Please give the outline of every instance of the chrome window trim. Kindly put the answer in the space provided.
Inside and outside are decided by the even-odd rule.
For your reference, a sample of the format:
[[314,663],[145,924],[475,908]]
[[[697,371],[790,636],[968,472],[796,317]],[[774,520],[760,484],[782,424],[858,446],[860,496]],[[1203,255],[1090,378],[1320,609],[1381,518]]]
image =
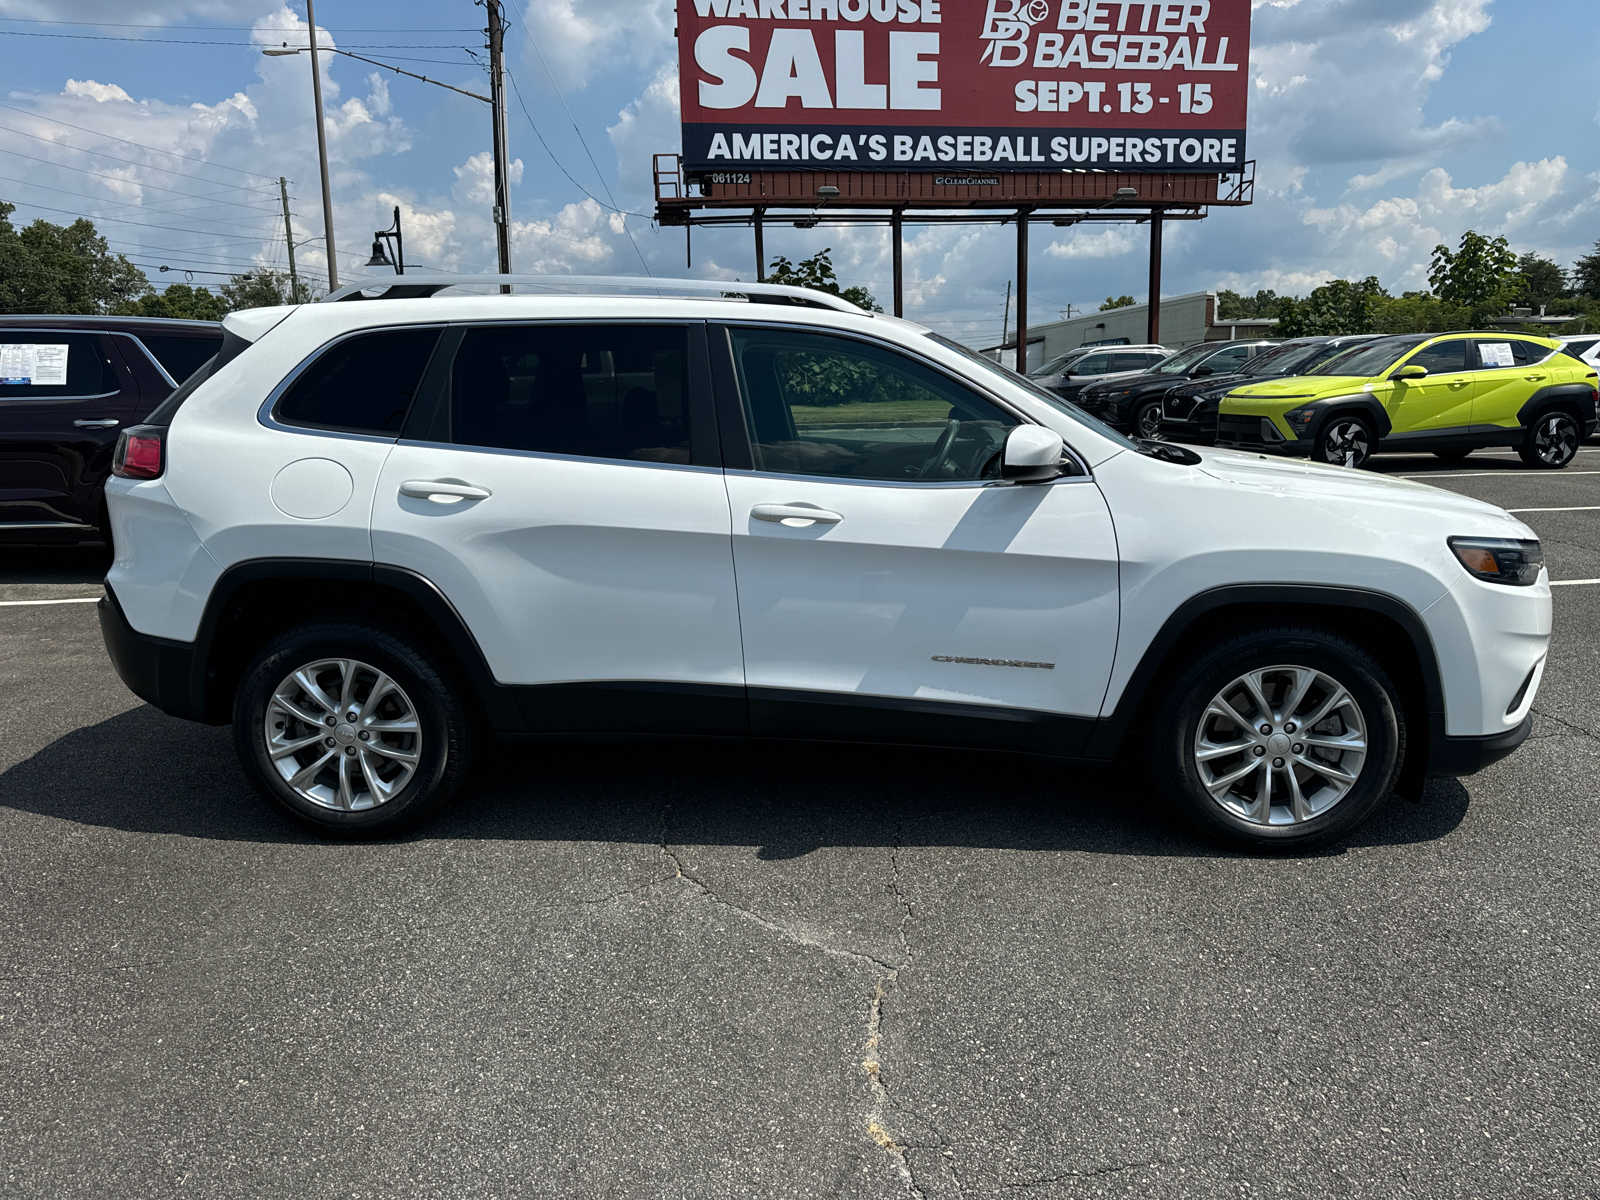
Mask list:
[[305,356],[274,388],[257,410],[258,423],[274,431],[356,441],[394,444],[400,439],[400,430],[392,435],[313,425],[297,424],[279,420],[275,412],[278,402],[303,373],[329,350],[344,341],[367,334],[436,328],[442,333],[450,322],[425,321],[412,323],[402,322],[364,327],[341,334],[319,345]]
[[175,380],[160,361],[144,342],[137,335],[126,333],[114,333],[109,336],[125,337],[135,342],[149,361],[157,370],[165,381],[175,390],[180,385],[180,381]]
[[724,468],[695,464],[666,463],[647,460],[622,459],[594,456],[563,454],[553,452],[523,450],[511,448],[482,446],[468,443],[443,443],[413,439],[402,439],[396,444],[412,448],[517,457],[528,459],[583,463],[604,466],[617,466],[667,469],[680,472],[694,472],[720,475],[724,473]]

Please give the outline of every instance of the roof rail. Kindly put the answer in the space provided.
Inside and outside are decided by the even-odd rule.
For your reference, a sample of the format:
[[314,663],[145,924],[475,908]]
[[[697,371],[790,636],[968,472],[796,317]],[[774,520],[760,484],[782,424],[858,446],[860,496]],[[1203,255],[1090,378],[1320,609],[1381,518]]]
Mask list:
[[[814,289],[775,284],[622,276],[596,276],[505,274],[460,275],[450,274],[410,274],[379,282],[365,281],[348,285],[322,298],[321,302],[430,297],[447,288],[465,286],[517,285],[563,291],[575,288],[599,289],[614,292],[654,291],[659,294],[680,292],[710,293],[712,298],[747,298],[750,302],[826,308],[861,315],[873,315],[842,297]],[[365,292],[378,286],[386,289],[377,296],[368,296]]]

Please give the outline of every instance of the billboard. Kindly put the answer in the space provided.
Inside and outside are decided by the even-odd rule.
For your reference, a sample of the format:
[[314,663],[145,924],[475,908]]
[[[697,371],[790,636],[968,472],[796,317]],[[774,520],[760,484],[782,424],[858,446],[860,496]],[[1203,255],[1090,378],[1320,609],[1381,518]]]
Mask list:
[[1011,171],[1236,172],[1244,161],[1251,0],[677,0],[684,168],[715,182],[749,182],[740,173],[798,169],[980,173]]

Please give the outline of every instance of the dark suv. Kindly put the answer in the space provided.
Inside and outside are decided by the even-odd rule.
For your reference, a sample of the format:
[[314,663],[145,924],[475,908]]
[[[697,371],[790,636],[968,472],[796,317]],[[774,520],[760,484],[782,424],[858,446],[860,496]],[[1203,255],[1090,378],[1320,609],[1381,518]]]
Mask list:
[[0,317],[0,542],[78,541],[108,534],[103,493],[120,428],[138,423],[186,378],[215,354],[223,339],[220,323],[123,317],[33,315]]
[[1170,389],[1193,380],[1238,374],[1254,356],[1279,345],[1281,341],[1258,339],[1198,343],[1174,354],[1148,372],[1119,378],[1084,388],[1074,401],[1080,408],[1117,429],[1139,438],[1152,439],[1160,437],[1163,402]]
[[1161,436],[1167,440],[1205,445],[1214,444],[1217,433],[1219,408],[1223,398],[1234,388],[1263,380],[1305,374],[1342,351],[1375,340],[1376,334],[1304,337],[1277,343],[1274,347],[1248,360],[1237,374],[1210,376],[1172,388],[1166,393],[1160,426]]

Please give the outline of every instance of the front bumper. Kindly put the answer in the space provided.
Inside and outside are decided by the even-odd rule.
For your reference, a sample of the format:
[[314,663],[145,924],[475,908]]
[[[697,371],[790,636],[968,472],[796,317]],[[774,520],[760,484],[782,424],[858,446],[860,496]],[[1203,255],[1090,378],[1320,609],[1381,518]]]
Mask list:
[[1443,714],[1439,714],[1438,728],[1430,739],[1428,775],[1461,776],[1473,774],[1513,753],[1530,736],[1533,720],[1531,713],[1517,727],[1502,733],[1473,737],[1453,737],[1443,734]]
[[206,721],[203,680],[196,677],[198,662],[194,643],[180,642],[141,633],[132,628],[109,584],[97,606],[103,639],[114,667],[126,686],[138,696],[173,716],[198,721]]
[[[1313,442],[1309,439],[1285,439],[1268,418],[1252,415],[1221,414],[1217,417],[1215,442],[1216,446],[1303,457],[1311,453]],[[1266,434],[1267,428],[1273,428],[1273,436]]]

